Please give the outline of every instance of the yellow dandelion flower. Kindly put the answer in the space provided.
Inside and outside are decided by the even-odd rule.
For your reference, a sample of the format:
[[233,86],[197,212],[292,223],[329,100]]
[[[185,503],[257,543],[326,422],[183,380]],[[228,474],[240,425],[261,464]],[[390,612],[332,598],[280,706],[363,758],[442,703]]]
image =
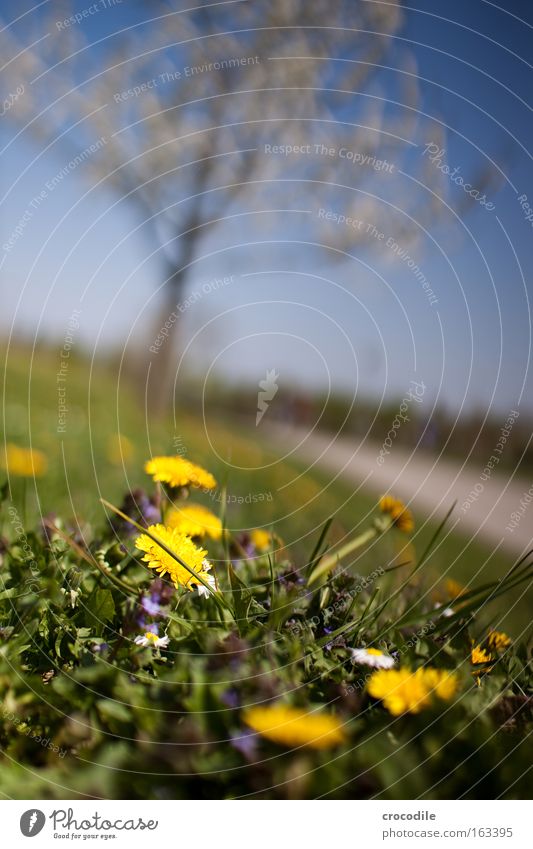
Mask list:
[[471,655],[471,663],[474,665],[488,663],[493,659],[491,654],[487,651],[480,645],[472,646]]
[[447,578],[445,582],[445,591],[449,599],[455,600],[459,598],[466,592],[466,588],[456,580],[451,578]]
[[265,551],[270,549],[272,544],[271,538],[271,534],[269,532],[262,529],[255,529],[250,532],[250,539],[257,551]]
[[214,540],[220,540],[222,535],[222,524],[220,519],[207,508],[198,504],[185,504],[184,506],[176,507],[169,511],[166,516],[166,523],[169,527],[174,528],[181,533],[191,537],[197,537],[202,538],[207,536]]
[[[145,533],[136,538],[135,545],[140,550],[146,552],[142,560],[147,563],[149,568],[153,569],[161,576],[168,574],[176,587],[185,587],[192,592],[195,588],[200,595],[209,595],[207,588],[196,580],[187,570],[166,551]],[[156,524],[151,526],[147,529],[160,539],[197,574],[205,580],[215,590],[214,577],[208,573],[212,565],[205,559],[208,552],[196,546],[192,540],[175,529]]]
[[413,672],[409,668],[394,670],[380,670],[372,675],[367,686],[368,693],[375,698],[381,700],[388,711],[393,715],[397,716],[406,713],[417,713],[433,704],[435,696],[446,701],[450,700],[456,692],[458,684],[456,676],[452,673],[432,668],[421,668]]
[[432,668],[422,669],[423,675],[423,679],[426,685],[431,691],[435,695],[440,699],[446,701],[450,701],[457,691],[458,683],[456,675],[445,670],[439,670]]
[[370,695],[382,701],[389,712],[394,715],[399,715],[406,712],[417,713],[429,704],[430,700],[428,691],[420,677],[416,677],[408,668],[398,670],[381,670],[373,674],[368,682],[367,689]]
[[107,441],[107,448],[106,452],[108,461],[114,465],[121,466],[131,460],[134,455],[134,446],[131,440],[127,437],[119,433],[110,435]]
[[323,713],[316,713],[303,710],[286,705],[270,705],[249,707],[243,711],[243,717],[246,724],[255,731],[270,740],[281,745],[288,747],[308,746],[317,749],[325,749],[344,743],[345,737],[341,721],[334,716]]
[[39,477],[45,474],[47,469],[47,460],[45,454],[39,450],[23,448],[13,443],[8,443],[5,449],[5,453],[2,459],[2,467],[7,470],[10,475],[24,477]]
[[216,480],[212,475],[201,467],[177,455],[175,456],[158,456],[153,458],[145,464],[145,471],[152,476],[153,480],[165,483],[174,488],[190,486],[206,489],[213,489],[216,485]]
[[494,651],[502,651],[508,648],[512,642],[509,636],[503,632],[492,630],[488,634],[486,642],[489,650]]
[[391,517],[393,525],[399,530],[405,533],[411,533],[414,529],[414,519],[411,511],[405,506],[401,500],[390,495],[386,495],[381,497],[379,504],[381,512]]
[[[493,659],[491,654],[480,645],[473,645],[471,652],[471,661],[472,665],[477,666],[481,664],[487,664]],[[482,669],[475,669],[472,673],[478,686],[480,686],[482,675],[490,673],[492,671],[492,667],[487,666]]]

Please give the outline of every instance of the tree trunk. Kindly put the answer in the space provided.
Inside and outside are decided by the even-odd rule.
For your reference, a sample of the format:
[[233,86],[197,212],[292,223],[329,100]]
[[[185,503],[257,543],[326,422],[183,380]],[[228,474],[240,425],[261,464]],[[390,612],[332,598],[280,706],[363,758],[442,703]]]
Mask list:
[[179,347],[181,316],[179,308],[186,282],[186,272],[174,270],[167,279],[160,308],[156,314],[153,329],[149,339],[146,359],[145,374],[146,385],[142,387],[146,392],[149,415],[161,417],[168,412],[172,401],[176,368],[179,357]]
[[179,306],[182,300],[191,263],[195,255],[197,242],[203,233],[199,225],[201,216],[199,208],[193,208],[180,235],[179,263],[168,260],[162,303],[156,318],[156,323],[148,345],[146,371],[146,394],[150,415],[162,416],[170,408],[173,397],[175,371],[180,352],[179,345],[181,317]]

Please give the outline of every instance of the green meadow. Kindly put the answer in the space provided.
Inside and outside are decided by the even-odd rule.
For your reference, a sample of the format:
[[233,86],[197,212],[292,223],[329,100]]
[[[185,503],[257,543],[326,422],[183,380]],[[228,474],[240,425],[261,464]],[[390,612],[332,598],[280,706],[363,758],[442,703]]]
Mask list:
[[[365,525],[377,502],[372,493],[355,492],[340,479],[332,481],[316,467],[309,471],[293,456],[282,460],[267,443],[246,432],[240,423],[218,413],[203,420],[189,412],[185,402],[180,406],[179,387],[174,410],[164,417],[152,415],[145,403],[143,387],[121,374],[119,363],[114,368],[73,355],[63,376],[58,352],[43,348],[36,350],[14,346],[7,355],[4,379],[5,440],[43,450],[48,458],[47,475],[26,487],[29,518],[54,513],[72,519],[83,530],[84,524],[100,524],[104,519],[101,497],[120,505],[125,493],[150,483],[142,465],[151,455],[178,453],[211,469],[220,483],[215,491],[196,498],[218,514],[224,513],[227,526],[236,531],[258,527],[275,530],[288,546],[296,559],[304,557],[323,524],[332,516],[331,539],[338,542]],[[449,577],[464,585],[503,577],[513,564],[512,557],[444,529],[425,568],[437,594],[440,581]],[[428,545],[436,530],[436,524],[417,514],[415,532],[410,540],[384,540],[354,555],[345,566],[364,575],[377,566],[410,561]],[[506,599],[506,609],[489,607],[486,614],[518,635],[528,626],[533,593],[520,590]],[[126,438],[121,451],[116,434]],[[62,415],[59,411],[60,399],[68,409]]]

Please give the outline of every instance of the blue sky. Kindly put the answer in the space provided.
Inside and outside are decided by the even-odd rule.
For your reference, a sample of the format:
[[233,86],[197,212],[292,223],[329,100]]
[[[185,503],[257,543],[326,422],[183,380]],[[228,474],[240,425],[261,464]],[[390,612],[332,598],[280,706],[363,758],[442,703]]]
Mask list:
[[[407,3],[397,51],[409,46],[422,81],[420,110],[447,125],[445,163],[480,183],[488,160],[492,160],[502,172],[483,189],[495,208],[490,212],[475,201],[457,217],[450,213],[422,222],[429,235],[407,250],[431,284],[439,303],[431,305],[412,271],[385,246],[356,247],[346,262],[331,262],[326,251],[300,242],[302,230],[291,215],[281,222],[266,214],[260,225],[246,214],[212,234],[191,274],[188,292],[200,293],[183,315],[186,366],[209,381],[220,373],[230,380],[256,382],[274,367],[284,380],[312,388],[390,396],[406,391],[411,377],[425,381],[429,398],[456,410],[490,408],[502,415],[519,404],[533,411],[532,381],[529,369],[531,274],[531,227],[517,198],[526,193],[533,207],[529,146],[533,121],[527,104],[531,87],[531,11],[526,3],[506,2],[506,13],[482,0],[452,5],[438,1],[431,3]],[[49,339],[62,339],[72,310],[82,308],[77,344],[88,347],[120,347],[129,334],[147,348],[154,333],[161,269],[153,246],[132,210],[121,204],[109,211],[116,198],[106,189],[84,196],[91,184],[74,172],[51,192],[26,225],[23,236],[4,258],[1,272],[4,295],[1,327],[32,337],[36,332]],[[62,153],[55,149],[32,164],[39,148],[23,135],[2,154],[3,189],[10,189],[2,211],[2,245],[35,196],[64,165]],[[130,8],[90,22],[97,34],[138,13]],[[443,178],[445,201],[455,208],[465,200],[464,190]],[[12,129],[4,116],[0,132],[3,147],[10,142]],[[317,195],[306,214],[316,215],[326,199]],[[413,189],[407,168],[400,184],[406,194]],[[233,275],[229,285],[211,286],[209,281]],[[390,72],[383,72],[377,81],[386,93]],[[297,206],[297,188],[287,188],[287,200]],[[27,172],[11,190],[13,178],[29,166]],[[384,182],[377,174],[374,191],[380,192]]]

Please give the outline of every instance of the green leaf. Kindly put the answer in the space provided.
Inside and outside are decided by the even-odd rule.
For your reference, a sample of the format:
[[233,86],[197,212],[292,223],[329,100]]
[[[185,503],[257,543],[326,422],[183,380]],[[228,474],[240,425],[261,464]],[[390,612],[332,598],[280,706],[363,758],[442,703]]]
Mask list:
[[237,575],[230,562],[228,560],[228,572],[231,588],[235,613],[235,617],[237,625],[241,634],[246,624],[248,607],[249,607],[250,595],[245,584]]
[[56,655],[60,658],[61,658],[61,644],[63,639],[64,633],[61,629],[57,634],[56,636],[55,643],[54,647]]
[[89,615],[89,620],[96,626],[101,625],[112,620],[115,614],[115,605],[112,594],[110,590],[97,588],[90,596],[87,603],[87,608]]
[[19,588],[15,587],[10,588],[0,592],[0,601],[20,596],[21,592]]
[[104,720],[117,720],[120,722],[129,722],[131,719],[131,714],[129,709],[124,705],[119,702],[108,699],[101,699],[96,702],[97,711]]

